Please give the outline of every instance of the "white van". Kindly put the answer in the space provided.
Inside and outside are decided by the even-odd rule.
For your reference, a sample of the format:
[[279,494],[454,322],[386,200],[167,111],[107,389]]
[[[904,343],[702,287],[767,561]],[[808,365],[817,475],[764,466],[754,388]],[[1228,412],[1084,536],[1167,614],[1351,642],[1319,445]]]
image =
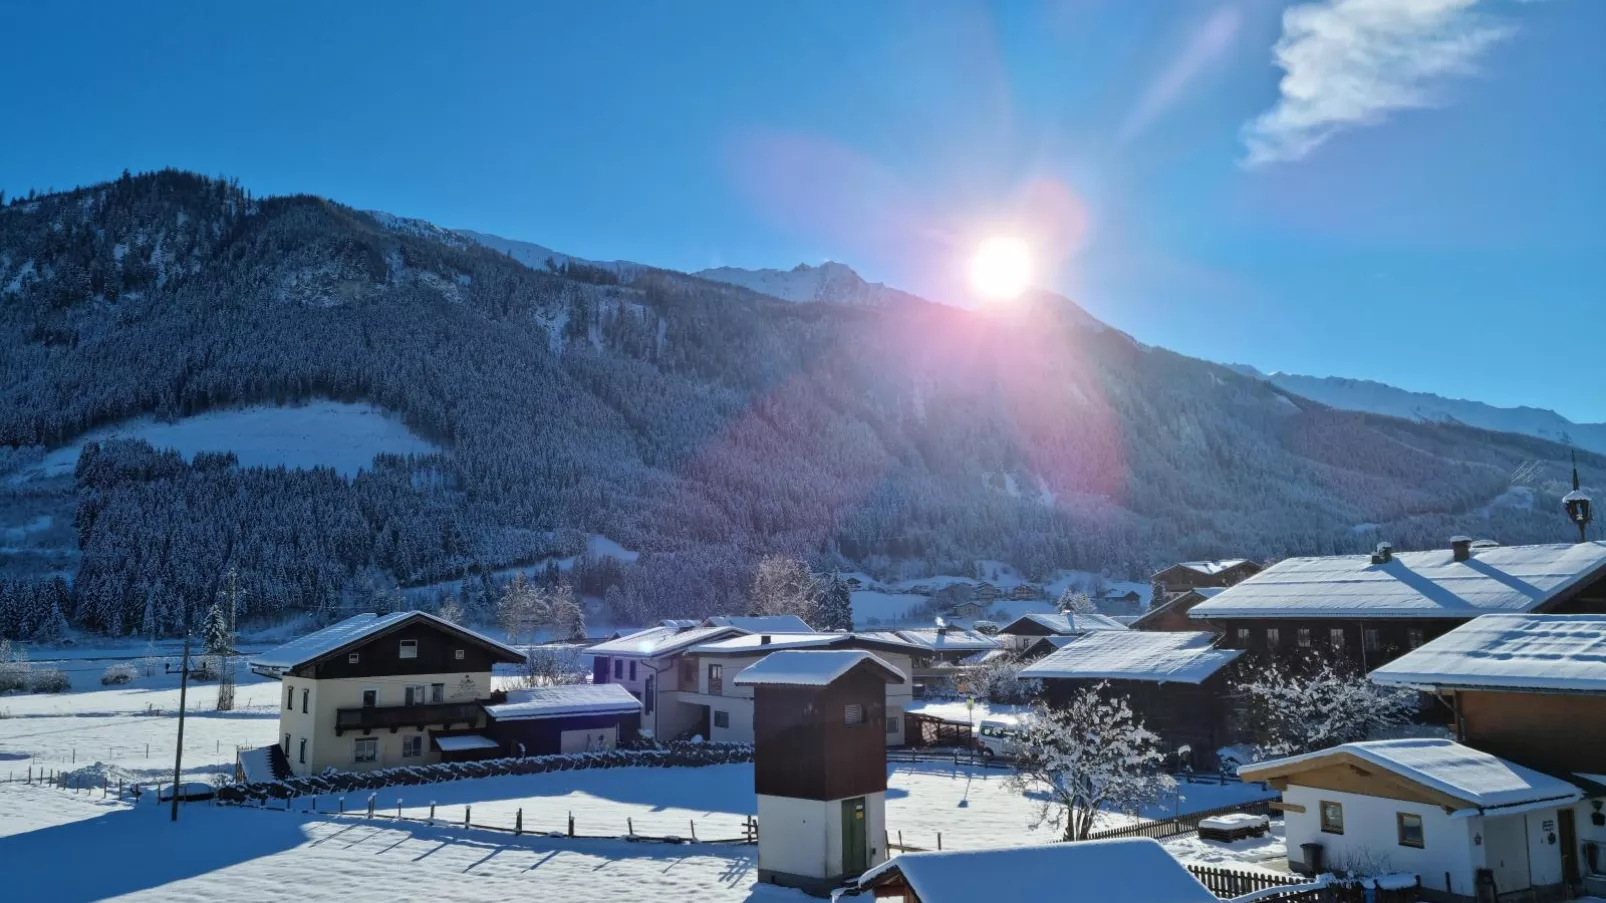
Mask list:
[[982,720],[975,736],[976,749],[985,757],[1014,757],[1018,751],[1016,724],[999,720]]

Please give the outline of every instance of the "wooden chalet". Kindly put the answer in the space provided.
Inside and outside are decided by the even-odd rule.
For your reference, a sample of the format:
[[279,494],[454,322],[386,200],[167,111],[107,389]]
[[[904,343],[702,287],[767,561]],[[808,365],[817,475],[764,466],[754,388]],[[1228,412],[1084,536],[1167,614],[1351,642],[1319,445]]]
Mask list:
[[1224,591],[1225,587],[1199,587],[1174,595],[1163,603],[1158,603],[1129,625],[1130,629],[1138,630],[1191,632],[1200,630],[1204,625],[1189,616],[1194,607]]
[[1180,562],[1151,575],[1150,581],[1153,591],[1151,606],[1156,606],[1173,597],[1187,591],[1204,587],[1226,587],[1234,585],[1259,573],[1263,569],[1256,562],[1246,559],[1223,559]]

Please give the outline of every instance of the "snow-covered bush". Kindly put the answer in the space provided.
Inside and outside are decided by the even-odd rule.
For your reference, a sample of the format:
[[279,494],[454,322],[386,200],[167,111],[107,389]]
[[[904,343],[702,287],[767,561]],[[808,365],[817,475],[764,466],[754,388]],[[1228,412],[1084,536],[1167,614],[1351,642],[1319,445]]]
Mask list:
[[0,693],[24,690],[28,684],[29,663],[26,651],[20,648],[14,648],[8,640],[0,639]]
[[1063,840],[1085,840],[1101,810],[1134,811],[1176,788],[1175,780],[1160,770],[1168,756],[1157,735],[1145,728],[1133,713],[1125,697],[1110,694],[1107,682],[1078,691],[1065,706],[1051,707],[1040,701],[1022,727],[1018,740],[1018,756],[1010,783],[1026,796],[1039,802],[1034,828],[1045,823],[1063,831]]
[[154,677],[163,663],[161,657],[154,655],[147,655],[138,660],[139,673],[145,677]]
[[1018,704],[1033,701],[1041,691],[1041,682],[1030,679],[1022,680],[1019,675],[1024,664],[1003,658],[996,658],[974,668],[966,676],[964,682],[967,693],[972,697],[998,703]]
[[522,687],[536,687],[585,683],[589,674],[580,651],[580,647],[575,645],[551,645],[531,648],[520,668],[517,684]]
[[71,687],[71,682],[67,674],[59,668],[49,667],[32,669],[28,675],[28,691],[36,693],[59,693],[69,691]]
[[1244,702],[1239,712],[1240,732],[1252,740],[1257,759],[1299,754],[1369,738],[1379,731],[1408,722],[1419,709],[1418,692],[1380,686],[1366,679],[1365,675],[1326,659],[1315,658],[1294,665],[1279,659],[1245,672],[1234,687]]
[[103,686],[126,684],[133,680],[137,674],[135,667],[129,664],[118,663],[107,667],[99,680]]

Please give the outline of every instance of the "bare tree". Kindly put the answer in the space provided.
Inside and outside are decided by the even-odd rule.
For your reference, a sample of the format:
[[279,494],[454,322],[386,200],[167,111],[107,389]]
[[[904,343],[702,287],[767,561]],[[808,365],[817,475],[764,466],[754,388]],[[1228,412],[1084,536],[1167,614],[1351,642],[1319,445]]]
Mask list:
[[801,560],[784,556],[770,556],[761,560],[754,575],[750,597],[751,613],[757,615],[794,615],[812,625],[819,621],[818,589],[807,565]]
[[1245,701],[1241,726],[1254,740],[1257,759],[1304,753],[1370,737],[1381,730],[1408,722],[1419,708],[1419,696],[1415,691],[1384,687],[1370,682],[1363,674],[1320,657],[1296,664],[1277,659],[1237,680],[1235,688]]

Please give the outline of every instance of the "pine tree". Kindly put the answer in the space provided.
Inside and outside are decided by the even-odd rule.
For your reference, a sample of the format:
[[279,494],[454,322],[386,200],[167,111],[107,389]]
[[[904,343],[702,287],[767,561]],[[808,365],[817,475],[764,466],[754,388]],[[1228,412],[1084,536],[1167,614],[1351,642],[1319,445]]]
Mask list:
[[202,638],[205,650],[208,654],[220,654],[231,648],[232,645],[227,616],[219,602],[215,602],[209,610],[202,627]]
[[825,581],[820,594],[818,622],[814,626],[823,631],[849,631],[853,629],[853,617],[851,595],[848,585],[839,572],[834,570]]

